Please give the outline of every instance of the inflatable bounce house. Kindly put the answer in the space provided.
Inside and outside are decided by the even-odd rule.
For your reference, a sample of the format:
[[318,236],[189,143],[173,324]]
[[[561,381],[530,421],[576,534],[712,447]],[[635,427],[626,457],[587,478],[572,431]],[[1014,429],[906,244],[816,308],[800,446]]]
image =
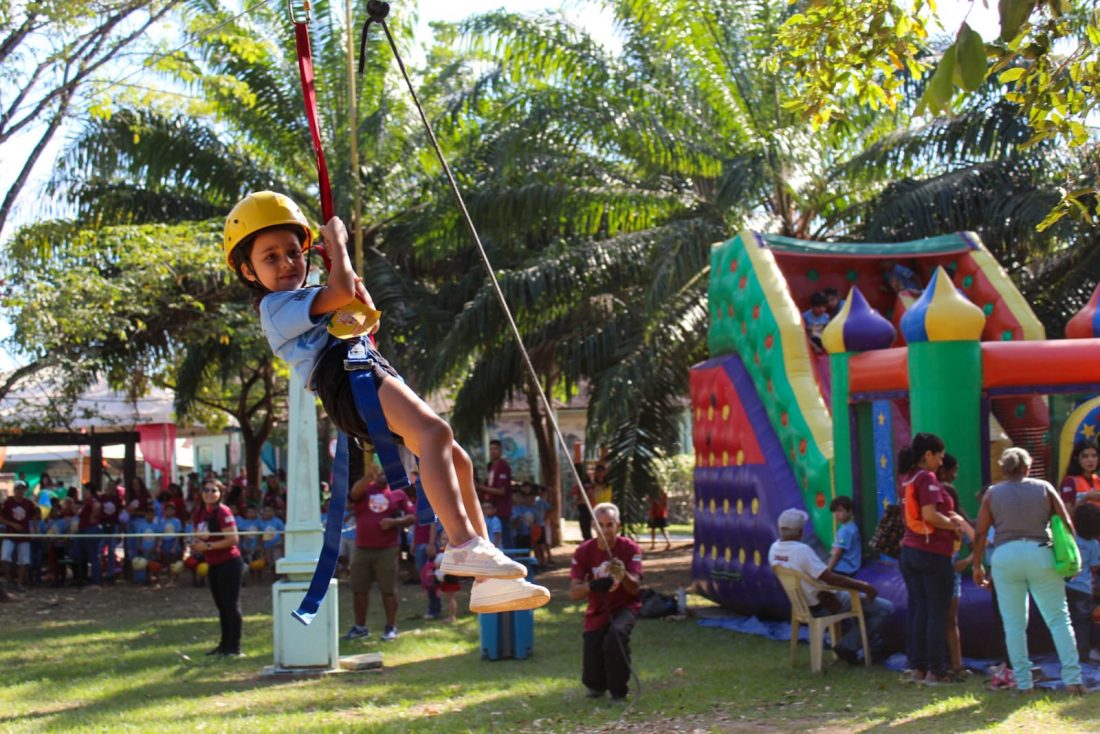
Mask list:
[[[904,614],[906,593],[894,559],[873,557],[866,546],[886,505],[896,501],[895,455],[916,431],[937,433],[960,462],[956,485],[965,511],[976,518],[979,489],[998,479],[996,459],[1008,445],[1024,446],[1034,456],[1033,474],[1057,482],[1076,438],[1095,436],[1100,410],[1100,383],[1100,289],[1067,328],[1067,340],[1046,341],[1042,325],[1001,267],[971,232],[904,243],[821,243],[747,232],[712,248],[709,293],[709,360],[693,368],[691,379],[695,465],[695,549],[693,575],[695,590],[737,612],[784,618],[790,613],[787,598],[767,564],[768,548],[778,538],[777,515],[790,506],[808,511],[819,550],[830,549],[835,528],[829,502],[841,494],[852,498],[865,549],[860,577],[876,586]],[[966,654],[980,654],[993,612],[990,594],[974,587],[965,573],[960,617]],[[802,316],[814,293],[835,288],[845,301],[818,339],[811,338]]]

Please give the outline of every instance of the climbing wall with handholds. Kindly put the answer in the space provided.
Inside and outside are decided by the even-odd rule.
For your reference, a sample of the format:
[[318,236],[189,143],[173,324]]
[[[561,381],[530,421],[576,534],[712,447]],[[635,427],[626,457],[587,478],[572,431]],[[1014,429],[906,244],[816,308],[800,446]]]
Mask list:
[[780,511],[804,505],[798,484],[780,440],[770,426],[765,409],[747,367],[739,356],[718,357],[695,367],[691,374],[691,396],[695,458],[695,551],[692,568],[696,589],[707,597],[745,613],[785,614],[788,607],[784,592],[767,565],[768,548],[778,539],[777,522]]
[[832,446],[831,419],[816,378],[815,364],[807,341],[800,312],[790,294],[783,275],[765,241],[757,233],[745,232],[729,241],[712,247],[710,287],[708,293],[711,317],[708,339],[711,355],[738,354],[765,412],[761,416],[777,436],[800,491],[802,503],[811,515],[815,534],[827,546],[832,544],[833,522],[827,506],[834,495],[831,470]]

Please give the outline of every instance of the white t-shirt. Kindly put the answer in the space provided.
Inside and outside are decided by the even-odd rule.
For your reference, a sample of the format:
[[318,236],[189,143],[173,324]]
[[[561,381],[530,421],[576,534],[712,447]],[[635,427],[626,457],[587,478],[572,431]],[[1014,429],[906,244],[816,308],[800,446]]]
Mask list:
[[311,304],[321,288],[301,288],[295,290],[274,292],[264,297],[260,304],[260,316],[261,328],[275,354],[287,362],[302,379],[304,384],[312,389],[310,381],[313,370],[328,346],[330,339],[334,339],[328,332],[329,314],[314,316],[310,314]]
[[[773,543],[769,550],[768,557],[769,566],[779,565],[805,573],[816,580],[827,568],[826,564],[821,560],[810,546],[799,541],[785,540],[780,540]],[[802,582],[802,589],[810,606],[814,606],[819,603],[818,590]]]

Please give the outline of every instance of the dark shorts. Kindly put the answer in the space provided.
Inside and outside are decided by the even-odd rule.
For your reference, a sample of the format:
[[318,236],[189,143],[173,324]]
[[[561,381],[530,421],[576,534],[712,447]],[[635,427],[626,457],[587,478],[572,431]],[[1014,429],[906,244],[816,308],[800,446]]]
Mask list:
[[398,547],[393,547],[376,549],[356,547],[353,551],[350,567],[350,585],[354,594],[368,594],[371,587],[376,581],[382,594],[394,594],[396,590],[398,555]]
[[667,518],[650,518],[648,522],[649,528],[654,530],[667,528],[669,524]]
[[[339,430],[350,436],[358,437],[361,443],[366,444],[370,443],[369,434],[365,423],[359,414],[344,364],[348,345],[354,343],[354,339],[336,344],[323,355],[314,372],[313,378],[316,391],[329,417]],[[375,375],[380,386],[389,377],[400,379],[398,372],[372,346],[369,350],[369,355],[375,362]],[[395,443],[403,443],[402,438],[394,433]]]

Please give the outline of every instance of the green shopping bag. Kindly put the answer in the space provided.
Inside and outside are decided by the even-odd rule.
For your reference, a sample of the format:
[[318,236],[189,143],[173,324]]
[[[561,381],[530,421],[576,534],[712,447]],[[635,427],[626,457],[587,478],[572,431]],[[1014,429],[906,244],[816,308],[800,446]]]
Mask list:
[[1051,519],[1054,560],[1054,568],[1061,576],[1069,578],[1077,575],[1082,569],[1082,561],[1079,548],[1073,534],[1059,515],[1055,514]]

